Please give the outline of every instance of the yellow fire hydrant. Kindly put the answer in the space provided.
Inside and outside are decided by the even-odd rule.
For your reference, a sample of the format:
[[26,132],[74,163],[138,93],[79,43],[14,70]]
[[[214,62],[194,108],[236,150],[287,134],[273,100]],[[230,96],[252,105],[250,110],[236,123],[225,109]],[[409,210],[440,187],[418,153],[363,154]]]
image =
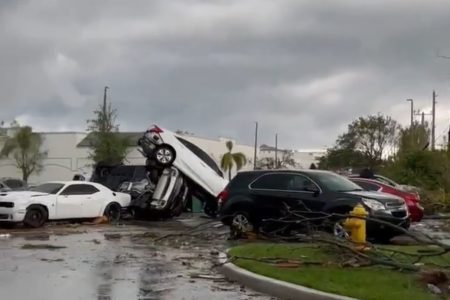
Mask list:
[[366,221],[364,218],[369,214],[361,204],[357,204],[350,213],[348,213],[352,216],[348,218],[344,221],[343,226],[346,230],[350,232],[350,239],[355,245],[356,249],[361,250],[366,250]]

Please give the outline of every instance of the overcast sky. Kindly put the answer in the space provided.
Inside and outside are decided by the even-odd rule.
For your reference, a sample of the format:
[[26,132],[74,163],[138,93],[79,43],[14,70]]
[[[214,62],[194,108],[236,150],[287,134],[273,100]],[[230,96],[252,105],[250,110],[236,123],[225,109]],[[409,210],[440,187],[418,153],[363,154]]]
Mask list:
[[227,136],[236,138],[241,143],[253,143],[254,120],[260,123],[260,142],[273,144],[274,134],[278,131],[280,146],[292,148],[320,148],[333,145],[335,139],[355,117],[381,112],[390,115],[406,126],[409,121],[409,105],[404,99],[414,98],[416,107],[430,111],[432,90],[436,89],[438,95],[436,136],[440,136],[448,127],[450,116],[450,61],[436,57],[436,52],[450,56],[450,1],[371,1],[225,0],[221,1],[201,0],[122,1],[0,0],[0,119],[8,122],[13,119],[43,131],[86,130],[86,121],[101,101],[104,85],[110,86],[109,98],[118,110],[121,131],[141,131],[155,122],[169,129],[182,129],[207,137]]

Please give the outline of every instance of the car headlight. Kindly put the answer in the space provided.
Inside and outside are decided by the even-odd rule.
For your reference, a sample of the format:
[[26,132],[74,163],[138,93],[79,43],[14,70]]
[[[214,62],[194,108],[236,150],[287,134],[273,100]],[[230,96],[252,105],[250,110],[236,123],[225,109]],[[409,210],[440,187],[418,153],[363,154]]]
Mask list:
[[364,204],[370,208],[371,209],[376,211],[377,210],[386,210],[385,205],[380,202],[376,200],[363,198],[362,200]]

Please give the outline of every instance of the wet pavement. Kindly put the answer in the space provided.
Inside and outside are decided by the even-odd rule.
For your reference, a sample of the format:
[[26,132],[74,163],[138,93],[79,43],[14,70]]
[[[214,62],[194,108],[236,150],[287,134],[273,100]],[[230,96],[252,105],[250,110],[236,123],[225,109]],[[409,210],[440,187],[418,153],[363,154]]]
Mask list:
[[37,300],[68,299],[93,299],[102,300],[125,299],[228,299],[255,299],[262,300],[271,299],[228,281],[219,274],[213,266],[218,250],[223,250],[230,246],[226,241],[226,228],[221,227],[218,223],[196,217],[188,217],[183,219],[161,222],[137,222],[114,225],[52,225],[38,230],[22,229],[0,229],[0,287],[2,298],[11,300],[33,299]]

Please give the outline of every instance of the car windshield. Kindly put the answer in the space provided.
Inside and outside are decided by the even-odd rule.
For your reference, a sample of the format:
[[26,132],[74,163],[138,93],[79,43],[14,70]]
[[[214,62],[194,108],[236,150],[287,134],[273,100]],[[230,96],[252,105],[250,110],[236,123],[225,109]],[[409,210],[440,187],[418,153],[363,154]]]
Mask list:
[[328,173],[322,172],[324,173],[320,173],[314,174],[318,182],[324,187],[331,191],[340,192],[359,191],[364,190],[359,186],[353,182],[346,178],[340,175],[332,173]]
[[58,193],[64,185],[65,184],[55,183],[47,183],[43,184],[36,186],[30,188],[30,191],[41,192],[43,193],[54,194]]

